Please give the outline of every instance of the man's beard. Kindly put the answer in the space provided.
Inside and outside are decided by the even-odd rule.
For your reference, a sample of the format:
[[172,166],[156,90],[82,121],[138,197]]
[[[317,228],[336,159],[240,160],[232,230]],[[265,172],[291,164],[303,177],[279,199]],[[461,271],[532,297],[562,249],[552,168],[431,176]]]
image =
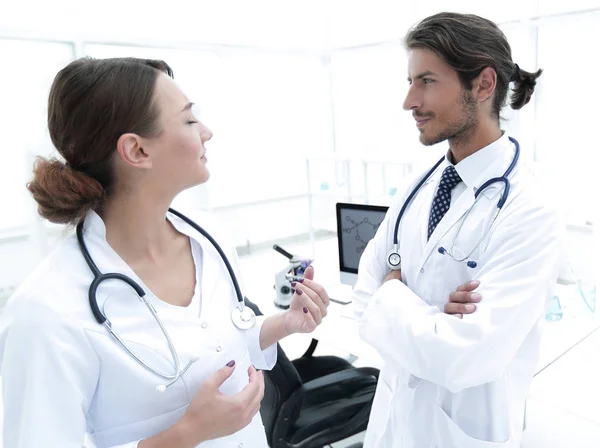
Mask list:
[[432,138],[425,139],[424,133],[420,135],[420,140],[423,145],[430,146],[440,143],[447,140],[451,140],[455,143],[465,142],[471,138],[478,123],[477,116],[478,108],[478,104],[471,92],[467,90],[463,90],[460,100],[461,116],[460,122],[452,124],[446,129],[442,131]]

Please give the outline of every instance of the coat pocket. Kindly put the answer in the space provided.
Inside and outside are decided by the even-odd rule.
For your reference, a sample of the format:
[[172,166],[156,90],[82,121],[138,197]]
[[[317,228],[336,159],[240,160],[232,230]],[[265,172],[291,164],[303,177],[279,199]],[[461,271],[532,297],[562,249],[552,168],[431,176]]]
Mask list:
[[434,410],[434,415],[435,427],[434,448],[519,448],[513,437],[503,442],[492,442],[474,438],[468,435],[451,419],[441,407],[436,406]]

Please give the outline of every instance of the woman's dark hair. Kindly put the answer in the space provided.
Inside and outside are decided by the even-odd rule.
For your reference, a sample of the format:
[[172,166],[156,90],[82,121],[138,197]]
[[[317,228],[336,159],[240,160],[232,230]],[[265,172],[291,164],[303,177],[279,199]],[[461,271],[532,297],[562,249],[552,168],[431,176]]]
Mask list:
[[113,160],[118,139],[125,133],[134,133],[144,137],[153,137],[161,132],[158,122],[159,112],[154,100],[155,83],[161,72],[173,77],[172,69],[163,61],[129,58],[95,59],[87,57],[73,61],[59,72],[55,78],[50,91],[48,105],[48,127],[52,143],[65,160],[38,158],[34,166],[34,176],[27,186],[37,203],[40,215],[53,223],[76,224],[91,209],[97,210],[114,185],[114,173]]
[[426,18],[409,31],[405,38],[405,45],[407,49],[425,48],[434,52],[447,64],[457,72],[464,89],[472,89],[472,82],[485,68],[490,67],[496,71],[497,81],[493,103],[492,112],[496,118],[500,119],[500,111],[504,107],[510,82],[514,83],[510,104],[513,109],[519,109],[528,103],[533,93],[537,79],[542,73],[541,69],[533,73],[524,70],[512,61],[511,49],[506,37],[496,24],[491,21],[475,15],[444,12]]

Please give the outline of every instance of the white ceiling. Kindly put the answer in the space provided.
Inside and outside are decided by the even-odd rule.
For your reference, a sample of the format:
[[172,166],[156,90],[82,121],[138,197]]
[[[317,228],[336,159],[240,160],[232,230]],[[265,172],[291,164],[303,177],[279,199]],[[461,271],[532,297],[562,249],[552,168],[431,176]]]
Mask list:
[[109,42],[122,41],[131,42],[158,41],[172,43],[213,43],[310,51],[323,51],[335,48],[354,46],[396,39],[403,36],[412,23],[429,14],[443,10],[451,10],[481,14],[497,22],[504,22],[536,15],[538,11],[552,13],[571,8],[588,8],[600,6],[600,0],[505,0],[501,2],[484,2],[477,0],[230,0],[93,0],[0,0],[0,35],[16,33],[71,39],[78,37]]

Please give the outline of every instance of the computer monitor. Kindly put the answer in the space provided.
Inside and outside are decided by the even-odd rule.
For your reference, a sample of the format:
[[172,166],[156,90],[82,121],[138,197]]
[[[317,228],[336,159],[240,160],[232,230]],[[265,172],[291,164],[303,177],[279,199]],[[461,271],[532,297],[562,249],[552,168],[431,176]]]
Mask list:
[[383,206],[367,205],[344,203],[336,203],[337,232],[340,274],[340,279],[341,283],[352,286],[356,283],[358,271],[359,262],[368,242],[372,239],[384,218],[389,207]]

